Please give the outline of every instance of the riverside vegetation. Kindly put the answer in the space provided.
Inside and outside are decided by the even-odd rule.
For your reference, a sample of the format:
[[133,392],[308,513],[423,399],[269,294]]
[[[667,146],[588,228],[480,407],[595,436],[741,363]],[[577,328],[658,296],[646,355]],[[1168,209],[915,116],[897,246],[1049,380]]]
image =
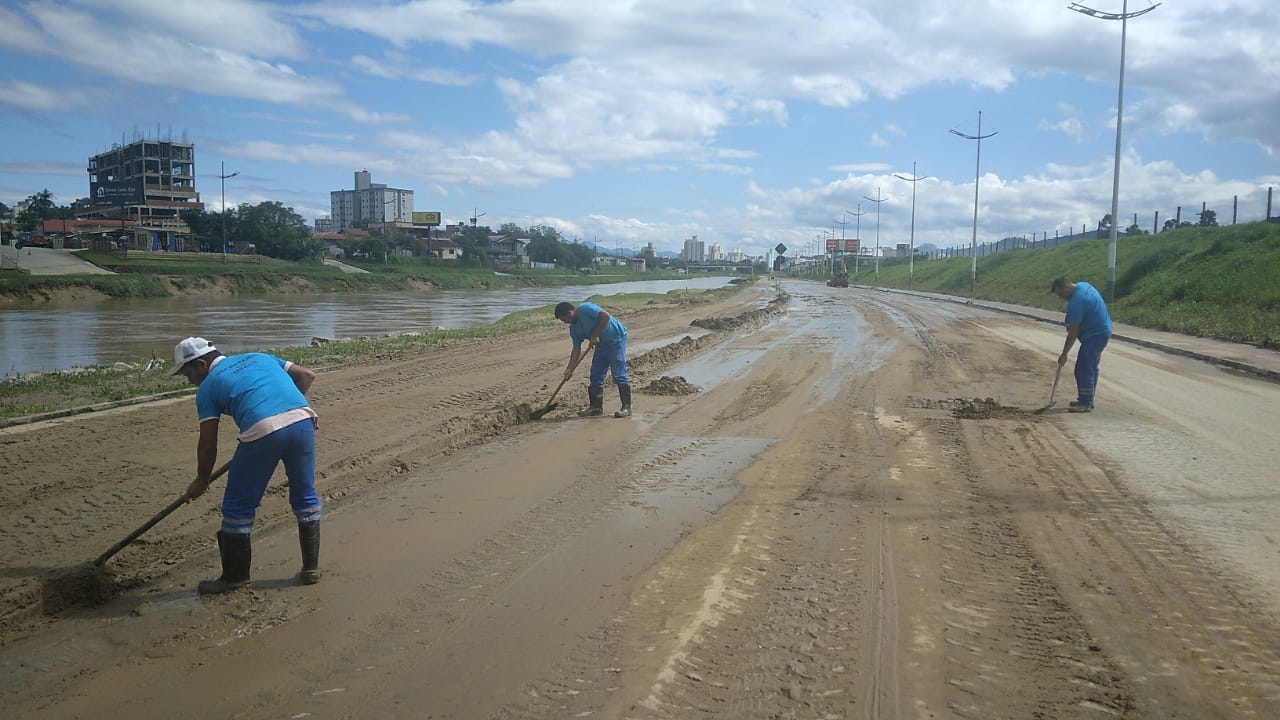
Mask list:
[[[1109,304],[1114,320],[1127,324],[1280,349],[1280,225],[1261,222],[1223,227],[1195,227],[1120,239],[1117,257],[1115,300]],[[261,264],[211,269],[208,263],[140,260],[114,266],[124,272],[117,276],[67,276],[55,278],[11,278],[0,280],[0,293],[13,293],[19,281],[95,286],[99,280],[123,283],[125,296],[138,287],[167,296],[161,273],[173,284],[229,283],[234,292],[271,292],[278,286],[297,292],[300,275],[318,291],[404,289],[427,285],[444,288],[511,287],[596,283],[676,278],[685,276],[627,273],[588,275],[553,270],[506,275],[478,268],[446,268],[405,263],[367,274],[343,274],[334,267],[265,259]],[[1009,251],[978,258],[976,298],[1061,311],[1062,303],[1048,292],[1051,279],[1058,276],[1087,281],[1105,290],[1109,239],[1074,241],[1057,247]],[[0,421],[94,403],[116,401],[182,389],[182,383],[144,366],[79,370],[15,378],[0,382]],[[520,312],[489,327],[330,343],[318,348],[292,348],[278,352],[309,366],[400,356],[439,343],[481,338],[556,326],[549,307]],[[878,278],[871,262],[851,275],[851,283],[969,297],[971,285],[971,260],[966,257],[916,262],[912,272],[905,261],[881,260]],[[594,296],[614,306],[678,299],[681,292],[664,296]]]
[[[136,363],[15,376],[0,382],[0,427],[71,409],[86,409],[143,398],[194,391],[183,378],[168,376],[172,361],[142,361]],[[403,358],[436,346],[561,327],[552,312],[552,305],[514,312],[493,324],[478,328],[409,333],[380,337],[336,340],[315,345],[284,348],[261,348],[318,370],[369,360],[385,361]],[[705,291],[673,290],[665,294],[649,293],[630,293],[590,296],[587,300],[623,309],[656,303],[697,303],[706,301],[720,293],[736,292],[740,286],[732,283],[724,288]]]

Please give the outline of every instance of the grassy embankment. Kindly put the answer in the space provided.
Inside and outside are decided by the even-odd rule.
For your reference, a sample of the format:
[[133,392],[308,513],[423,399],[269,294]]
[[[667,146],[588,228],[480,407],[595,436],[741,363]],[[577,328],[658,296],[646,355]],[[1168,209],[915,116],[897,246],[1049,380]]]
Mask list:
[[199,260],[175,260],[136,255],[122,258],[110,253],[83,251],[78,256],[118,274],[108,275],[33,276],[14,273],[0,274],[0,294],[19,301],[48,296],[66,288],[88,288],[110,297],[125,298],[167,297],[177,292],[197,293],[213,287],[224,293],[263,294],[277,292],[336,292],[419,289],[427,285],[443,289],[477,289],[612,283],[633,280],[681,279],[687,276],[666,272],[637,273],[624,268],[610,268],[597,273],[581,273],[565,270],[531,270],[514,273],[504,273],[408,258],[388,264],[353,261],[348,263],[368,273],[344,273],[338,268],[316,262],[295,262],[262,257],[256,262],[223,262],[218,254]]
[[[1109,304],[1113,320],[1132,325],[1280,349],[1280,225],[1259,222],[1225,227],[1193,228],[1117,240],[1115,299]],[[1005,252],[978,258],[976,298],[1055,310],[1063,309],[1063,303],[1049,292],[1050,281],[1058,275],[1085,281],[1106,292],[1109,239],[1079,240],[1062,246]],[[910,289],[969,298],[972,282],[970,257],[915,261]],[[856,276],[850,263],[851,283],[908,289],[909,266],[905,261],[881,261],[878,284],[873,263],[864,259]]]
[[[148,369],[144,363],[130,367],[81,368],[60,372],[27,375],[0,381],[0,426],[17,419],[74,408],[126,402],[133,399],[189,390],[184,378],[168,376],[171,362]],[[541,328],[564,327],[553,317],[551,305],[513,313],[492,325],[473,329],[436,331],[371,339],[334,341],[322,345],[269,349],[283,357],[310,367],[321,369],[372,360],[392,360],[446,344],[518,333]],[[586,299],[623,310],[655,303],[696,301],[701,297],[708,299],[716,293],[735,292],[739,286],[732,285],[709,291],[674,290],[664,294],[629,293],[612,295],[594,295]]]

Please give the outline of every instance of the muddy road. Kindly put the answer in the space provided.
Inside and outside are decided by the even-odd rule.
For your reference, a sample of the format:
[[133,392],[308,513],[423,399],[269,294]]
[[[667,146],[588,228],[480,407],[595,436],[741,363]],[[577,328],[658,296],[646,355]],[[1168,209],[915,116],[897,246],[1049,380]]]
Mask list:
[[0,431],[0,554],[0,705],[14,718],[843,718],[1280,718],[1280,445],[1280,385],[1116,341],[1104,355],[1098,410],[1086,416],[1063,411],[1073,383],[1065,372],[1057,408],[1042,415],[1063,334],[1051,325],[960,305],[887,293],[787,282],[687,305],[658,305],[619,312],[630,329],[636,413],[631,419],[579,419],[571,409],[585,402],[585,370],[561,391],[562,409],[528,423],[558,381],[569,347],[562,328],[432,350],[417,358],[326,369],[311,390],[320,421],[318,487],[326,500],[320,585],[294,585],[299,549],[281,487],[268,492],[254,537],[254,589],[199,598],[194,583],[216,574],[217,491],[182,509],[111,561],[111,601],[96,607],[76,603],[76,590],[53,583],[60,570],[90,560],[184,490],[194,461],[195,413],[189,398]]

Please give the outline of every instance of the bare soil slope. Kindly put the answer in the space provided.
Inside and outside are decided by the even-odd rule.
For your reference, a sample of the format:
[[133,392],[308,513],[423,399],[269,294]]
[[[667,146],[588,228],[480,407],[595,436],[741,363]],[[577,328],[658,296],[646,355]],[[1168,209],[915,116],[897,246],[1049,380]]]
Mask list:
[[[527,423],[554,387],[569,349],[562,330],[449,347],[409,360],[337,368],[319,375],[311,399],[321,415],[320,488],[326,499],[322,583],[296,587],[297,549],[282,487],[265,500],[255,538],[255,589],[199,599],[192,584],[212,572],[217,493],[182,509],[112,561],[115,599],[99,607],[75,605],[50,579],[99,553],[184,489],[194,457],[194,415],[189,398],[0,432],[0,552],[5,559],[2,703],[15,717],[242,717],[627,718],[1078,717],[1187,718],[1280,716],[1280,556],[1274,540],[1280,501],[1271,485],[1280,390],[1271,384],[1127,346],[1107,350],[1099,409],[1091,415],[1031,414],[1046,401],[1060,335],[1049,328],[975,309],[874,292],[795,283],[783,294],[764,284],[712,303],[628,312],[638,412],[630,420],[580,419],[567,410]],[[568,407],[586,402],[583,382],[561,392]]]

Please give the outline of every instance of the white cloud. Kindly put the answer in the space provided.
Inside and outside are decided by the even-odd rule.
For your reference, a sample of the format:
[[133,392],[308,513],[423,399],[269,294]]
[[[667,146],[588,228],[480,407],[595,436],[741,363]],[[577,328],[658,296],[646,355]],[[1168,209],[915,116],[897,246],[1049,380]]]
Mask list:
[[61,109],[68,109],[68,105],[75,107],[77,98],[67,98],[50,89],[19,81],[12,81],[0,84],[0,103],[22,109],[31,110],[51,111]]
[[465,86],[477,84],[483,79],[474,74],[464,73],[442,68],[425,67],[417,67],[413,60],[402,53],[389,53],[385,61],[379,61],[364,55],[357,55],[352,58],[353,65],[374,76],[390,79],[406,79],[429,84],[453,86]]
[[72,0],[88,10],[117,14],[123,27],[146,27],[156,35],[176,38],[194,45],[212,47],[264,58],[302,58],[309,54],[305,44],[291,25],[277,19],[278,10],[270,3],[245,0],[117,0],[107,3],[96,0]]

